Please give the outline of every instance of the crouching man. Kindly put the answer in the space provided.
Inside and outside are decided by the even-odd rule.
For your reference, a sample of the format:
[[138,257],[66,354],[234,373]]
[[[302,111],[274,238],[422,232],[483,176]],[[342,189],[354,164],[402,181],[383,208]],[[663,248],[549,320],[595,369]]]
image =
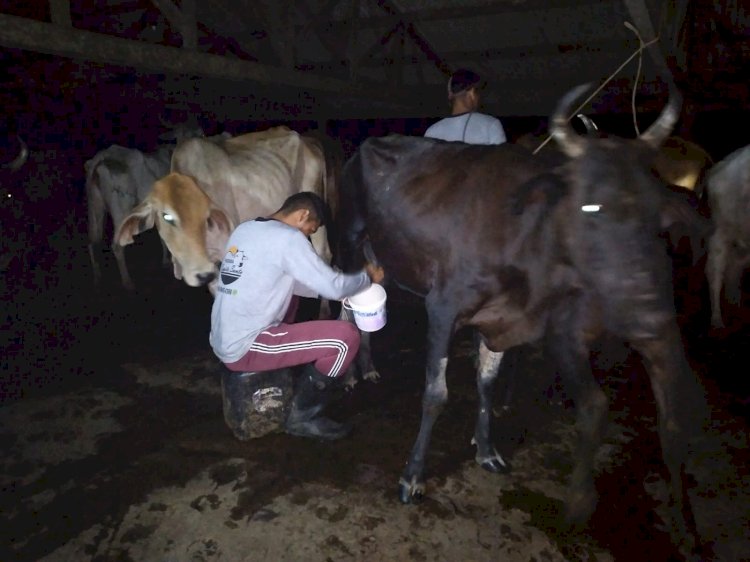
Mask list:
[[340,300],[358,293],[383,278],[383,270],[372,266],[356,274],[345,274],[334,270],[317,255],[308,239],[324,222],[326,208],[322,199],[309,191],[291,195],[272,216],[240,223],[230,236],[211,313],[210,343],[214,352],[229,370],[239,372],[266,372],[305,364],[297,381],[284,428],[289,434],[324,439],[339,439],[349,432],[349,427],[322,416],[321,411],[329,399],[331,383],[345,373],[359,349],[360,336],[355,324],[342,320],[321,320],[293,323],[298,297],[320,297],[332,300]]

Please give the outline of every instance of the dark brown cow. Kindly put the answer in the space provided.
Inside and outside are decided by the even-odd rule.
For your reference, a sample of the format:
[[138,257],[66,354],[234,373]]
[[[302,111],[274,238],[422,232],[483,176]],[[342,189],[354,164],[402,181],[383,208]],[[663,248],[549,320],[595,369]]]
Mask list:
[[477,463],[491,472],[509,471],[509,463],[496,451],[490,438],[491,392],[504,351],[527,342],[545,341],[576,403],[580,436],[566,505],[569,521],[586,521],[596,504],[592,462],[605,426],[609,401],[593,377],[588,353],[595,338],[606,333],[627,342],[645,358],[659,413],[659,434],[671,482],[674,537],[691,548],[698,543],[682,476],[688,448],[685,429],[693,429],[701,391],[684,355],[675,316],[669,262],[661,233],[666,192],[649,170],[650,160],[677,120],[681,101],[676,93],[658,120],[638,139],[588,138],[577,135],[564,118],[575,100],[583,93],[585,86],[566,95],[552,119],[552,133],[569,159],[558,169],[549,168],[526,149],[515,145],[479,146],[397,135],[366,140],[342,171],[341,214],[342,222],[341,263],[346,270],[360,265],[365,247],[385,269],[388,280],[424,296],[428,317],[428,348],[421,428],[398,485],[403,503],[421,500],[425,492],[424,469],[433,425],[447,400],[446,371],[450,338],[460,327],[473,325],[481,335],[478,375],[479,408],[474,436]]

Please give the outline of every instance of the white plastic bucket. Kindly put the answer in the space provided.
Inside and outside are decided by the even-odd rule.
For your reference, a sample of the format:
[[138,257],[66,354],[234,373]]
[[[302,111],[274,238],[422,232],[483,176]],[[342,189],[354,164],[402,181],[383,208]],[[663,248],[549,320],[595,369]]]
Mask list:
[[367,332],[373,332],[382,328],[386,323],[386,301],[387,297],[385,289],[379,284],[373,283],[369,288],[359,293],[343,300],[343,306],[353,311],[355,323],[360,330]]

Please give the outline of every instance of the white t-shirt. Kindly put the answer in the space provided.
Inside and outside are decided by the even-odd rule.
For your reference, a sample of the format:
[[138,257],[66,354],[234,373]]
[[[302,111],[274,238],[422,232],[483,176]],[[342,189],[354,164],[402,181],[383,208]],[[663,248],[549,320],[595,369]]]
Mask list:
[[501,144],[507,141],[503,127],[498,119],[486,114],[475,112],[471,112],[444,118],[430,126],[423,136],[450,141],[458,141],[473,144],[488,145]]

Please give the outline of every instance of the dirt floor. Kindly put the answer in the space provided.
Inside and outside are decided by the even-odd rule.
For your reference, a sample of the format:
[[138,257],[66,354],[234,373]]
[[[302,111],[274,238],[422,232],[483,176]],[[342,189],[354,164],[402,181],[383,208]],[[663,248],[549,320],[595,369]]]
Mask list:
[[[38,260],[31,269],[4,276],[3,404],[0,408],[0,560],[91,561],[312,561],[681,560],[661,523],[666,490],[657,436],[653,400],[642,370],[633,356],[617,364],[604,381],[612,402],[612,424],[598,456],[596,484],[601,500],[586,528],[572,533],[562,523],[562,500],[573,461],[573,410],[560,406],[552,368],[538,352],[528,355],[508,413],[498,407],[493,428],[498,448],[514,463],[509,475],[490,474],[476,465],[471,440],[477,408],[470,335],[458,333],[448,369],[449,403],[436,425],[427,464],[427,497],[421,505],[400,505],[396,485],[419,426],[424,373],[424,315],[418,306],[390,306],[388,326],[373,336],[374,357],[382,378],[339,390],[330,416],[353,421],[356,430],[346,439],[328,443],[278,433],[243,443],[235,439],[223,421],[219,366],[207,344],[210,297],[200,290],[183,287],[154,265],[154,259],[133,275],[136,280],[157,280],[132,297],[117,289],[114,276],[106,280],[111,288],[96,294],[85,275],[66,276],[65,269],[86,270],[85,254],[73,254],[66,268]],[[747,365],[750,322],[740,323],[720,335],[702,330],[705,314],[684,324],[690,363],[704,382],[711,409],[710,425],[689,463],[697,528],[719,561],[750,560],[750,496]]]

